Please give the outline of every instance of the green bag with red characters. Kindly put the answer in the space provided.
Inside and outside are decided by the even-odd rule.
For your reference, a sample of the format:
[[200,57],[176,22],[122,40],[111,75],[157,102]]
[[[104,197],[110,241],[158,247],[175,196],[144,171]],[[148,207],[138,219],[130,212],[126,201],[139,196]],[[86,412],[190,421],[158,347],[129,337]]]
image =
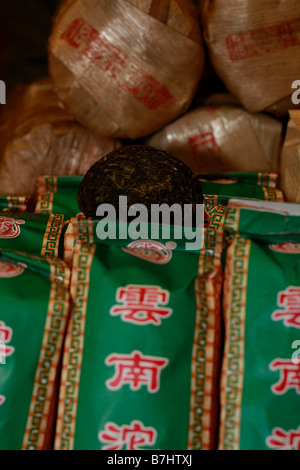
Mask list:
[[78,205],[77,198],[79,187],[83,179],[83,176],[38,176],[36,183],[36,194],[35,213],[46,213],[51,214],[56,213],[63,214],[66,221],[72,217],[84,217]]
[[223,307],[225,326],[225,343],[222,366],[220,399],[221,403],[219,449],[224,450],[299,450],[300,434],[300,246],[300,205],[294,204],[235,200],[229,202],[224,228],[228,235],[229,244],[226,251],[225,278],[223,298]]
[[0,322],[0,450],[51,450],[53,446],[61,356],[69,309],[69,294],[68,290],[70,271],[60,259],[0,249],[0,295],[1,299]]
[[0,212],[0,249],[7,249],[15,251],[20,251],[32,254],[42,255],[50,257],[58,257],[60,253],[60,244],[63,243],[62,235],[62,231],[64,224],[64,216],[60,214],[35,214],[27,212],[20,213]]
[[71,287],[72,313],[65,344],[55,443],[55,450],[127,450],[184,449],[205,450],[217,448],[218,388],[221,337],[220,312],[222,277],[221,255],[222,247],[222,232],[205,230],[202,248],[192,250],[186,249],[186,239],[176,240],[171,232],[169,239],[111,239],[99,240],[95,235],[95,221],[73,219],[73,246]]

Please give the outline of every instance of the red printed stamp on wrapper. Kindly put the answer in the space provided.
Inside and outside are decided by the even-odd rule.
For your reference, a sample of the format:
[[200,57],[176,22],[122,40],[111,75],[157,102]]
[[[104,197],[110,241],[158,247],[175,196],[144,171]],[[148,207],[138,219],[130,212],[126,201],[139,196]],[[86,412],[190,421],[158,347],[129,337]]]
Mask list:
[[288,48],[300,45],[300,18],[296,18],[288,21],[284,21],[279,24],[269,26],[235,33],[228,35],[225,40],[230,60],[233,61],[238,61],[252,58],[258,56],[281,51]]
[[169,90],[154,77],[143,69],[128,57],[117,47],[103,35],[87,23],[84,19],[78,18],[72,22],[61,36],[61,39],[65,41],[73,48],[78,50],[81,55],[86,57],[97,67],[110,77],[117,85],[121,89],[129,93],[150,110],[155,110],[173,98]]

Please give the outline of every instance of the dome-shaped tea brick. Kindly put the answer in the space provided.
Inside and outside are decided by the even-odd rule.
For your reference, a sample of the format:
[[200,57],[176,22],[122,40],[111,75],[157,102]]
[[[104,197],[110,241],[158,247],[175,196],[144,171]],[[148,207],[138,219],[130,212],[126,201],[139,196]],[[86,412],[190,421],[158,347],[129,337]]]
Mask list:
[[190,169],[181,161],[168,152],[144,145],[129,145],[108,154],[95,163],[86,174],[79,189],[78,201],[81,211],[88,217],[95,217],[98,206],[102,204],[112,204],[117,211],[119,204],[119,196],[127,196],[127,207],[137,204],[142,204],[151,212],[151,204],[178,204],[182,207],[187,203],[194,213],[196,204],[202,204],[203,198],[200,183]]

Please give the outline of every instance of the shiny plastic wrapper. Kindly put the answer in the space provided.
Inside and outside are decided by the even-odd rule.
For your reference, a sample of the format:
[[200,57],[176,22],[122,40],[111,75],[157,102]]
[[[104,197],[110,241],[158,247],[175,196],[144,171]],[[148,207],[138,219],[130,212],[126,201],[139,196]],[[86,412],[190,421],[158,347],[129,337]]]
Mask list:
[[62,260],[11,250],[4,250],[0,248],[0,289],[1,301],[0,324],[0,429],[0,450],[51,450],[55,423],[60,373],[60,367],[64,338],[68,321],[70,296],[68,291],[70,271]]
[[[120,451],[184,449],[193,450],[211,450],[216,448],[218,417],[218,386],[221,351],[221,291],[223,276],[221,260],[223,230],[204,230],[202,248],[189,250],[185,238],[175,240],[173,233],[166,237],[136,241],[129,235],[121,238],[81,242],[92,224],[95,229],[100,221],[72,219],[80,233],[75,246],[70,287],[73,308],[66,337],[61,379],[54,450],[101,450]],[[114,361],[110,362],[111,357],[123,357],[127,363],[120,364],[121,380],[116,388],[114,378]],[[115,296],[122,291],[122,300]],[[112,223],[117,231],[122,227]],[[131,297],[127,303],[127,291]]]
[[300,318],[298,305],[300,290],[300,205],[265,201],[250,201],[246,204],[240,200],[238,204],[229,202],[224,228],[229,242],[226,250],[223,292],[223,313],[225,334],[220,386],[220,398],[221,406],[219,432],[219,450],[299,450],[299,367],[299,334]]

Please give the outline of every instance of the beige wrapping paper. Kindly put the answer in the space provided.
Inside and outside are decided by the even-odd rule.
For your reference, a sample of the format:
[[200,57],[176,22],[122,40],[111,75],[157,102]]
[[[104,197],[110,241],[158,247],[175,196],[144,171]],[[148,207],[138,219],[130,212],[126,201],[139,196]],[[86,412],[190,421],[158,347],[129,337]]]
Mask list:
[[50,174],[55,176],[66,175],[84,175],[93,163],[111,151],[121,147],[122,143],[118,139],[106,138],[96,138],[69,114],[60,103],[49,79],[44,79],[27,86],[20,86],[12,94],[1,116],[0,129],[1,136],[0,151],[0,195],[33,195],[37,176],[44,174]]
[[[147,144],[157,148],[168,150],[183,161],[195,172],[217,172],[226,171],[253,172],[278,171],[279,158],[282,132],[282,123],[278,120],[263,113],[249,113],[241,107],[227,104],[229,105],[207,105],[191,110],[161,130],[146,139]],[[226,95],[212,97],[211,102],[216,102]],[[231,97],[227,97],[229,102]]]
[[300,203],[300,110],[296,110],[290,111],[290,119],[288,123],[287,130],[282,150],[280,166],[281,166],[280,173],[280,186],[286,198],[287,202]]
[[84,125],[98,135],[135,139],[145,136],[159,129],[187,110],[196,92],[202,73],[204,62],[203,44],[193,3],[187,0],[66,0],[54,20],[49,42],[49,69],[56,92],[69,111]]
[[300,7],[299,0],[201,0],[200,4],[203,33],[207,46],[210,59],[216,71],[231,93],[235,95],[245,108],[252,112],[268,109],[278,115],[286,114],[291,107],[292,81],[299,78],[300,48]]

